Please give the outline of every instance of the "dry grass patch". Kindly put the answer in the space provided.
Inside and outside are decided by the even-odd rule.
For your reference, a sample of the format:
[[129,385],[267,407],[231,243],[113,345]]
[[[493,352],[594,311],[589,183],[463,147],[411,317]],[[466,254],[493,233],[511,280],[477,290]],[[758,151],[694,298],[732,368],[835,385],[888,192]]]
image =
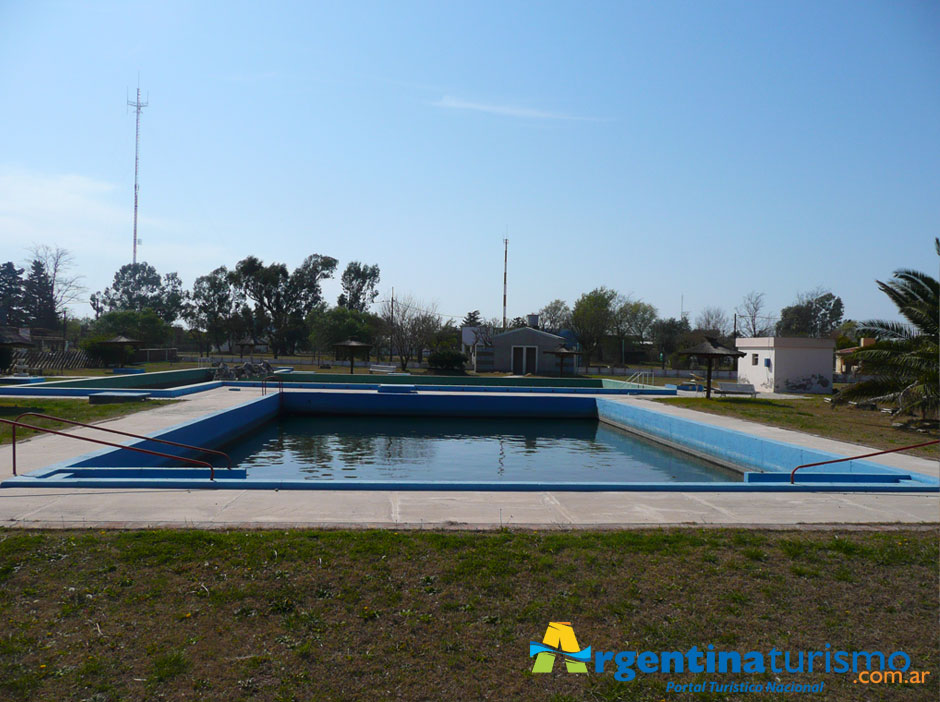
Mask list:
[[[690,682],[697,676],[640,675],[633,683],[617,683],[611,674],[568,675],[559,664],[552,675],[532,675],[527,642],[540,639],[549,620],[573,622],[580,644],[598,649],[679,650],[711,644],[730,650],[821,650],[827,642],[838,648],[909,652],[916,668],[939,672],[937,640],[937,531],[847,532],[770,532],[693,529],[591,533],[470,533],[301,531],[229,533],[198,531],[112,532],[0,532],[0,698],[12,700],[479,700],[662,700],[667,679]],[[800,681],[826,680],[826,700],[936,700],[938,681],[919,687],[853,685],[847,675],[791,676]],[[734,676],[735,680],[766,680],[771,676]]]

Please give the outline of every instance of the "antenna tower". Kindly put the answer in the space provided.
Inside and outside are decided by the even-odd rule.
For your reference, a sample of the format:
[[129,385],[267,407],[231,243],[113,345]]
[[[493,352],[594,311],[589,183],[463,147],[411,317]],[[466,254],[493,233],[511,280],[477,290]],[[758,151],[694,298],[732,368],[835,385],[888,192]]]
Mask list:
[[140,132],[140,118],[142,109],[148,106],[150,100],[141,102],[141,93],[138,80],[136,97],[136,101],[127,100],[127,105],[135,108],[136,114],[135,155],[134,205],[133,228],[133,254],[132,261],[136,266],[137,260],[137,251],[138,241],[137,232],[138,212],[139,190],[139,154]]
[[503,242],[504,244],[504,274],[503,305],[503,317],[502,324],[504,331],[507,327],[507,275],[508,253],[508,238],[504,238]]

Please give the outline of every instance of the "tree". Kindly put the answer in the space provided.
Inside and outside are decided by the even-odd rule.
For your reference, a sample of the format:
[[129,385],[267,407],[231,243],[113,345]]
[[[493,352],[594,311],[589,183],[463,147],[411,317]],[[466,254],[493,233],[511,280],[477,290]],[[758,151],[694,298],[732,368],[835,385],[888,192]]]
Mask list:
[[39,259],[33,259],[30,265],[29,272],[23,287],[23,308],[28,324],[50,329],[58,326],[58,318],[56,313],[52,282],[44,265]]
[[692,332],[687,320],[684,316],[681,319],[671,318],[657,320],[652,326],[652,335],[654,343],[659,349],[661,353],[668,355],[675,352],[678,348],[680,340],[683,335]]
[[310,329],[310,343],[316,350],[330,348],[335,344],[349,339],[366,343],[371,343],[374,327],[370,320],[370,316],[366,313],[340,306],[328,309],[320,305],[310,313],[307,318]]
[[628,334],[639,342],[648,341],[651,337],[653,325],[657,318],[657,310],[653,305],[640,301],[629,301],[620,312],[623,317]]
[[182,314],[185,308],[188,297],[188,293],[183,289],[182,282],[177,273],[171,272],[163,276],[162,289],[154,309],[161,318],[168,324],[173,324]]
[[580,296],[573,307],[571,318],[571,326],[581,345],[585,358],[585,365],[589,365],[592,355],[599,347],[601,341],[608,332],[611,326],[613,312],[612,305],[617,293],[610,289],[602,286]]
[[736,311],[741,323],[738,329],[738,335],[746,337],[761,337],[774,335],[774,326],[767,324],[768,318],[761,314],[765,306],[764,293],[753,291],[744,296],[741,304]]
[[191,327],[206,334],[210,345],[218,348],[232,335],[232,321],[241,300],[231,283],[228,270],[224,265],[195,280],[189,303],[186,308],[185,316]]
[[508,321],[508,329],[512,329],[523,328],[527,326],[527,320],[523,317],[518,316],[513,318]]
[[408,296],[393,299],[384,301],[381,308],[381,316],[388,331],[390,346],[393,352],[398,355],[402,371],[407,370],[407,365],[421,344],[427,330],[428,320],[421,317],[429,313],[422,311],[412,297]]
[[55,310],[58,317],[63,316],[68,306],[78,300],[85,289],[79,282],[84,276],[78,275],[72,275],[68,272],[74,267],[75,263],[73,254],[65,248],[42,244],[31,247],[30,252],[33,260],[37,260],[41,262],[50,279]]
[[539,311],[540,325],[542,329],[551,333],[555,333],[570,326],[571,320],[571,309],[562,299],[555,299],[548,303]]
[[112,285],[101,293],[105,305],[109,311],[155,309],[158,304],[162,289],[162,278],[153,266],[145,262],[135,263],[127,264],[121,267],[114,275]]
[[337,305],[361,312],[365,312],[378,295],[377,285],[380,279],[380,271],[378,265],[364,265],[357,261],[353,261],[348,264],[341,277],[342,294],[338,298]]
[[26,314],[23,308],[23,282],[22,277],[23,269],[17,268],[11,261],[0,265],[0,326],[21,326],[27,323]]
[[111,286],[103,291],[92,296],[92,305],[98,315],[105,306],[110,311],[128,310],[141,311],[148,309],[154,310],[163,321],[170,325],[179,318],[185,305],[186,295],[182,288],[182,282],[176,273],[169,273],[162,277],[153,266],[145,262],[124,265],[115,274]]
[[140,311],[132,310],[117,310],[105,313],[96,321],[93,327],[93,332],[97,337],[108,338],[120,335],[141,341],[146,345],[156,345],[164,343],[172,333],[172,328],[153,310],[148,308]]
[[441,323],[440,316],[434,311],[432,306],[432,309],[427,311],[421,311],[415,316],[413,324],[413,335],[417,356],[417,362],[422,363],[424,351],[433,348],[434,342],[437,334],[441,327]]
[[[893,280],[886,282],[876,281],[880,290],[890,298],[907,324],[892,321],[874,320],[859,322],[857,329],[858,333],[876,337],[875,345],[862,348],[852,354],[852,359],[862,363],[864,373],[875,377],[853,385],[839,393],[837,401],[864,400],[895,403],[895,413],[908,414],[920,411],[924,418],[937,412],[940,398],[940,365],[938,361],[940,329],[940,282],[927,274],[907,269],[894,271]],[[940,254],[940,243],[935,243]]]
[[479,310],[474,310],[467,313],[461,323],[461,327],[476,327],[482,325],[482,319]]
[[[281,263],[266,265],[256,257],[250,256],[240,261],[229,275],[231,283],[255,304],[253,313],[256,318],[252,325],[253,333],[262,335],[268,342],[275,357],[295,346],[299,340],[296,330],[297,322],[322,301],[321,281],[332,276],[337,263],[336,259],[315,254],[307,257],[293,273],[288,273],[287,267]],[[265,324],[258,324],[263,319]]]
[[821,338],[829,336],[841,323],[843,315],[843,304],[841,298],[835,296],[830,292],[821,288],[799,294],[795,304],[781,310],[780,320],[776,325],[777,336],[803,336]]
[[708,306],[703,309],[696,319],[696,328],[713,336],[724,337],[728,336],[731,330],[731,326],[730,321],[727,315],[721,308],[714,306]]

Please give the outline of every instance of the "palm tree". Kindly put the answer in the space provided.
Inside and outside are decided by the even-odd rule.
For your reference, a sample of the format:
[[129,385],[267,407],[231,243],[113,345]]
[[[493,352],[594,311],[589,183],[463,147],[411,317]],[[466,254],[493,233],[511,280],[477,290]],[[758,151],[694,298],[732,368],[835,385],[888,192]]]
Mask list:
[[[852,359],[862,362],[865,373],[875,377],[856,384],[840,393],[838,401],[863,400],[896,404],[894,414],[909,414],[920,412],[923,418],[936,413],[940,404],[940,346],[937,341],[940,330],[940,282],[929,275],[917,271],[902,269],[895,272],[892,280],[886,283],[877,281],[879,287],[896,305],[900,314],[908,323],[877,320],[862,322],[856,331],[876,337],[877,341],[874,345],[865,347],[852,354]],[[940,239],[935,244],[940,255]]]

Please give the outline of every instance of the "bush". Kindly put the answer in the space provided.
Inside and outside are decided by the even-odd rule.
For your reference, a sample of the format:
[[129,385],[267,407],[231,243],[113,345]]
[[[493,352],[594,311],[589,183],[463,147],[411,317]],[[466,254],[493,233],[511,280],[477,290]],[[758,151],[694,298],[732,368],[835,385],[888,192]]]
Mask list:
[[91,356],[106,366],[116,366],[123,365],[126,359],[131,358],[134,351],[133,346],[129,345],[117,345],[104,343],[110,338],[108,335],[96,335],[80,342],[80,347]]
[[431,369],[459,371],[463,369],[468,360],[465,355],[457,351],[438,351],[431,353],[428,357],[428,364]]
[[0,373],[6,372],[11,366],[13,362],[13,350],[8,347],[0,347]]

